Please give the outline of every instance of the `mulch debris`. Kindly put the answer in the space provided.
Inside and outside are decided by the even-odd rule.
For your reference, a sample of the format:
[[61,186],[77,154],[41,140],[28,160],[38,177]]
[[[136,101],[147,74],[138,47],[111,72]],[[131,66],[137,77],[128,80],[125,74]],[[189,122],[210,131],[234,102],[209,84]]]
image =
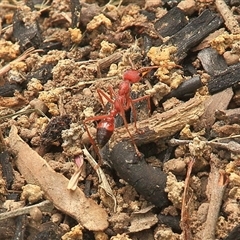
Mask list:
[[[239,86],[240,72],[240,29],[239,22],[240,5],[239,1],[207,0],[189,0],[177,1],[165,0],[139,1],[123,0],[100,1],[88,0],[11,1],[5,0],[0,3],[0,196],[0,238],[4,240],[25,239],[29,240],[48,239],[79,240],[83,239],[126,240],[170,240],[201,240],[240,240],[240,188],[240,90]],[[119,84],[125,80],[123,74],[129,69],[128,77],[134,82],[136,70],[142,78],[131,86],[131,91],[127,92],[112,126],[107,126],[105,120],[110,117],[110,111],[118,108],[116,102],[121,96]],[[100,148],[96,139],[99,121],[104,122],[101,135],[107,143]]]

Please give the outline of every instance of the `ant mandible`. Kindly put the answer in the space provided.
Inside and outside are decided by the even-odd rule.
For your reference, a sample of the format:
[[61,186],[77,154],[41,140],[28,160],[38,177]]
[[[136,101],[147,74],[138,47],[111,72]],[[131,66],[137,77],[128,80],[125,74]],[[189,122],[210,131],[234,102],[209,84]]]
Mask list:
[[119,85],[117,93],[116,94],[111,86],[109,89],[111,98],[104,92],[100,89],[97,90],[100,100],[103,106],[103,98],[105,98],[108,102],[112,104],[112,108],[109,114],[91,117],[85,120],[84,123],[85,128],[89,136],[91,142],[95,150],[100,158],[101,158],[99,151],[87,127],[86,122],[92,121],[96,121],[100,120],[97,126],[96,140],[99,147],[101,148],[108,142],[112,135],[114,131],[115,127],[114,121],[115,117],[119,114],[122,118],[126,129],[131,139],[133,145],[139,157],[141,154],[138,149],[132,135],[129,130],[127,121],[125,115],[125,111],[131,108],[133,112],[134,121],[135,127],[137,130],[136,121],[136,111],[134,107],[133,103],[141,101],[147,98],[149,108],[150,110],[150,96],[146,95],[138,98],[137,99],[133,99],[130,97],[131,85],[140,81],[144,75],[152,69],[157,68],[157,66],[152,66],[150,67],[144,67],[138,70],[133,70],[133,69],[125,71],[123,75],[123,81]]

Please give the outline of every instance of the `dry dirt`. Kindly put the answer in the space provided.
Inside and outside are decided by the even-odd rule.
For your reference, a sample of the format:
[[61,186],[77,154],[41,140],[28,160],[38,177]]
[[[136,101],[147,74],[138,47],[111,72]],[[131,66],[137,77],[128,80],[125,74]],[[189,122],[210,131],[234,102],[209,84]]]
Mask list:
[[[170,36],[162,37],[154,27],[155,22],[177,5],[191,22],[207,9],[216,13],[221,10],[211,1],[160,1],[114,1],[70,1],[66,0],[40,1],[4,1],[0,2],[0,186],[0,239],[55,239],[138,240],[216,239],[239,240],[240,202],[240,142],[240,93],[238,83],[216,94],[209,94],[207,86],[211,76],[202,65],[197,54],[201,50],[212,46],[229,66],[238,63],[240,58],[239,44],[240,32],[234,22],[225,22],[218,31],[192,47],[184,61],[176,62],[173,57],[177,50],[175,46],[161,48]],[[134,123],[134,110],[126,113],[129,129],[145,158],[134,160],[137,154],[125,125],[115,129],[108,148],[99,151],[95,139],[97,121],[104,119],[98,116],[108,115],[114,101],[118,97],[117,92],[125,71],[131,69],[139,71],[148,66],[154,66],[140,81],[131,86],[131,99],[149,95],[151,99],[150,113],[146,99],[135,104],[138,131]],[[164,99],[168,94],[194,75],[200,76],[201,86],[189,97]],[[239,21],[240,4],[234,1],[228,1],[227,8],[235,21]],[[238,234],[231,235],[235,226]],[[116,125],[124,125],[120,119]]]

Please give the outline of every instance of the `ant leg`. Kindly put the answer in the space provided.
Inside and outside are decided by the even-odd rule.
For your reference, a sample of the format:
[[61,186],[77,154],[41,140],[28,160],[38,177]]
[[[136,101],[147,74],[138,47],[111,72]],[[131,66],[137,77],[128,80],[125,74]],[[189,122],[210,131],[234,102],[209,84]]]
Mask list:
[[135,107],[134,104],[135,103],[142,101],[146,99],[147,99],[149,112],[150,114],[151,109],[150,96],[146,95],[147,96],[143,96],[135,99],[131,99],[131,108],[133,112],[134,124],[135,127],[137,131],[139,131],[137,127],[137,112]]
[[138,156],[141,157],[141,154],[138,149],[134,139],[128,128],[128,124],[126,118],[124,108],[121,108],[121,110],[120,114],[123,119],[124,123],[124,125],[131,139],[133,145]]
[[99,98],[101,104],[103,109],[104,109],[105,112],[107,112],[106,105],[104,103],[104,99],[106,99],[109,103],[113,104],[115,102],[111,99],[111,95],[109,98],[108,94],[106,94],[103,90],[99,89],[97,89],[97,91]]
[[114,102],[114,100],[112,100],[113,98],[116,99],[116,95],[115,91],[114,91],[112,86],[107,87],[109,88],[109,90],[110,96],[112,101]]
[[93,120],[94,119],[91,118],[84,120],[83,125],[84,123],[84,127],[89,137],[90,143],[92,144],[93,148],[99,159],[99,163],[101,166],[103,162],[102,159],[99,148],[98,148],[97,144],[94,139],[91,135],[91,134],[88,128],[86,123]]
[[146,95],[135,99],[131,99],[132,101],[132,103],[136,103],[142,101],[146,99],[146,101],[147,99],[149,114],[151,110],[151,106],[150,97],[149,95]]

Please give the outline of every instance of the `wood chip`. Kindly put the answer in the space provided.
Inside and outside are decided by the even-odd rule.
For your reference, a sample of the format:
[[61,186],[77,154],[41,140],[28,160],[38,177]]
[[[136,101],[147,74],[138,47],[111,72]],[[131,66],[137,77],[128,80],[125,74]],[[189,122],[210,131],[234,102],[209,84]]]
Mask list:
[[[192,124],[198,120],[203,113],[205,108],[203,103],[207,97],[203,96],[196,95],[196,96],[185,103],[180,104],[176,107],[170,110],[163,113],[158,113],[147,119],[139,122],[137,124],[138,129],[142,132],[139,134],[138,130],[137,132],[134,124],[129,124],[128,127],[136,143],[140,145],[155,141],[160,138],[167,137],[171,136],[182,129],[186,124]],[[117,128],[110,140],[113,145],[117,142],[122,141],[125,139],[129,139],[129,136],[127,132],[125,127],[120,127],[122,128]]]

